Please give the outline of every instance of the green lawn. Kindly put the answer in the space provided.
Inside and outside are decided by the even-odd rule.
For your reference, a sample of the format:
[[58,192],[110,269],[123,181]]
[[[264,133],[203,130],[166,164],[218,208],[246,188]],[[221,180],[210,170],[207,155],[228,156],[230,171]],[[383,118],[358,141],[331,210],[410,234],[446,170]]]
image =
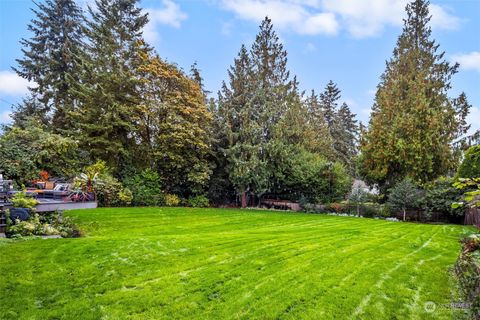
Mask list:
[[[445,306],[455,298],[454,283],[449,271],[459,252],[459,238],[469,230],[461,226],[441,225],[426,225],[321,215],[244,210],[169,208],[111,208],[68,212],[85,232],[84,238],[70,239],[0,240],[0,318],[5,319],[169,319],[176,318],[211,319],[452,319],[452,310]],[[433,313],[425,312],[424,303],[433,301],[437,307]]]

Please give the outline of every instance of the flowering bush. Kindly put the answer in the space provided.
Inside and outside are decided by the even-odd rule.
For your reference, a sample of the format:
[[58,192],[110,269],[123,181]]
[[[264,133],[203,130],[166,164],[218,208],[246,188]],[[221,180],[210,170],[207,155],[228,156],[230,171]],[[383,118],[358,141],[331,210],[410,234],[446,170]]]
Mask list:
[[165,197],[165,205],[171,207],[177,206],[180,204],[181,200],[177,195],[171,194],[166,194]]

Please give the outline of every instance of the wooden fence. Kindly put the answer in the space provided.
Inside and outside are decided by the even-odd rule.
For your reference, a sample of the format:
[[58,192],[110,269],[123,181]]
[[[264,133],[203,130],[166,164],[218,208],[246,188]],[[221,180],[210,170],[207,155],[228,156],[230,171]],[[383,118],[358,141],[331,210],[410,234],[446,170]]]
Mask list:
[[480,208],[468,208],[465,214],[464,223],[466,225],[474,225],[478,227],[480,227]]

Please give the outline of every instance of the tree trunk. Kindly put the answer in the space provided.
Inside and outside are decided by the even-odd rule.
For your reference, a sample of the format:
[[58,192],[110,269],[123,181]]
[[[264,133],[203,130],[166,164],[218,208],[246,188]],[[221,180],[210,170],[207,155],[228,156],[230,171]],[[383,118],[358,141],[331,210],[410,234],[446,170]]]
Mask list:
[[246,191],[242,191],[241,196],[241,208],[246,208],[247,206],[247,198]]
[[357,216],[360,217],[360,209],[358,204],[357,207]]
[[406,221],[406,209],[403,209],[403,221]]

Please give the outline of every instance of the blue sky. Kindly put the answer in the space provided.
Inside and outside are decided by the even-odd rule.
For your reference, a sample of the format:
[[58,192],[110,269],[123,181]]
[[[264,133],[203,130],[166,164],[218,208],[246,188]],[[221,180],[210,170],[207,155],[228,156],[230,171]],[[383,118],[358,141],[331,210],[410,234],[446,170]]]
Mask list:
[[[145,31],[145,36],[161,56],[187,70],[194,61],[198,62],[208,90],[216,92],[227,75],[227,69],[243,43],[250,46],[255,36],[260,20],[267,15],[272,18],[275,27],[289,54],[289,68],[298,78],[302,89],[321,91],[330,79],[337,83],[342,92],[342,99],[346,101],[362,121],[367,122],[376,86],[385,67],[385,61],[390,57],[401,28],[406,0],[187,0],[183,1],[163,0],[142,0],[140,6],[149,12],[151,21]],[[464,90],[474,107],[468,120],[476,130],[480,127],[480,17],[480,0],[431,0],[431,7],[433,36],[446,52],[446,59],[461,63],[460,71],[453,79],[452,96]],[[19,101],[26,91],[27,83],[11,72],[11,66],[15,66],[15,59],[21,56],[20,38],[29,36],[26,26],[33,15],[29,8],[35,5],[29,0],[0,0],[0,122],[9,121],[10,105]],[[83,8],[94,0],[77,0]]]

